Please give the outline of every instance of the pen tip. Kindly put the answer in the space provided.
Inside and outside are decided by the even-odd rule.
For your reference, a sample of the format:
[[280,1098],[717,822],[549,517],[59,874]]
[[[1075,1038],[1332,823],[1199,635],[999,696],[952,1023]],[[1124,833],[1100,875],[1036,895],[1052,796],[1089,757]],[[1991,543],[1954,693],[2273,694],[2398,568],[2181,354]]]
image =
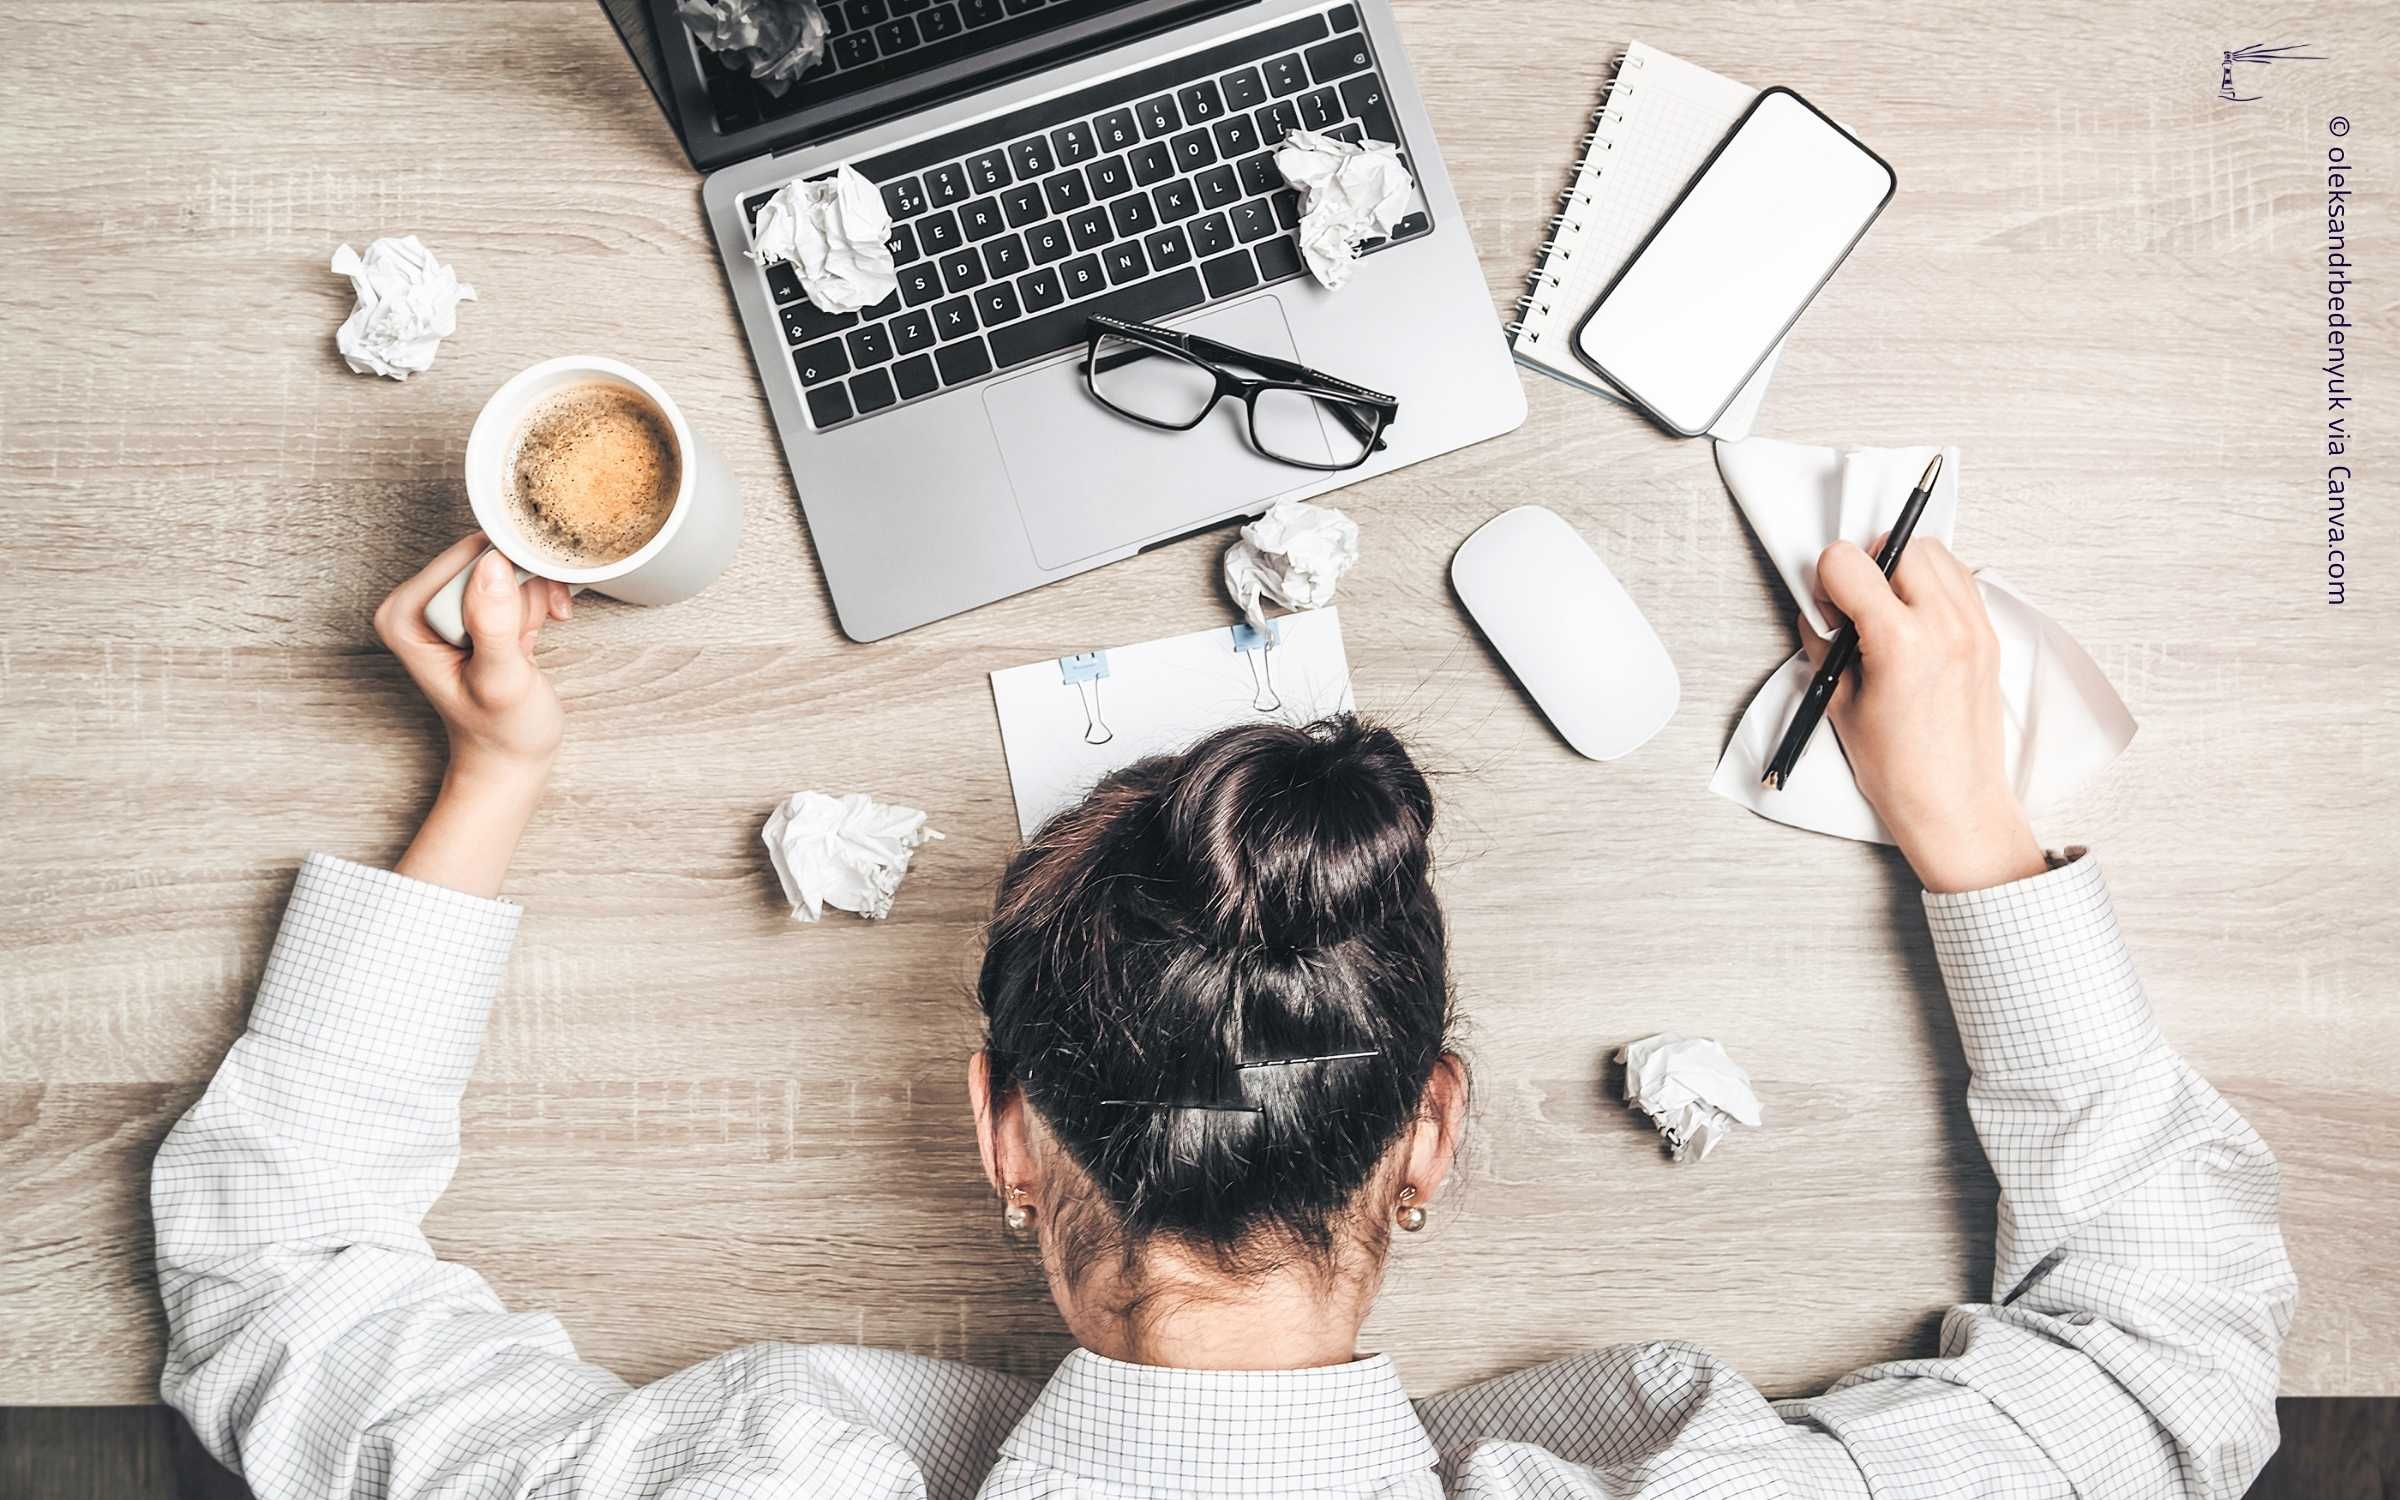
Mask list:
[[1930,491],[1938,479],[1943,467],[1943,455],[1937,451],[1921,477],[1917,489]]

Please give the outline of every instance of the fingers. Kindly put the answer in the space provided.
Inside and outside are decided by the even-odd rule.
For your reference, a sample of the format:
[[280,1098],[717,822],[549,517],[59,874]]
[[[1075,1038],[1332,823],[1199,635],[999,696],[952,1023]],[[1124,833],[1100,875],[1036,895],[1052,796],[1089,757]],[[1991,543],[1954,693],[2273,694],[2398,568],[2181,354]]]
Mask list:
[[1823,551],[1818,562],[1817,577],[1829,600],[1859,628],[1862,642],[1906,628],[1908,608],[1865,551],[1846,541],[1837,541]]
[[452,578],[468,566],[488,542],[484,533],[477,529],[446,548],[416,574],[396,587],[378,608],[374,620],[379,637],[397,652],[405,646],[436,644],[448,648],[423,620],[425,604]]
[[530,637],[525,618],[533,611],[528,595],[536,592],[530,585],[522,589],[515,582],[513,566],[506,557],[494,551],[477,562],[463,599],[463,615],[472,650],[466,668],[470,686],[480,693],[507,692],[524,673],[532,672],[526,644]]

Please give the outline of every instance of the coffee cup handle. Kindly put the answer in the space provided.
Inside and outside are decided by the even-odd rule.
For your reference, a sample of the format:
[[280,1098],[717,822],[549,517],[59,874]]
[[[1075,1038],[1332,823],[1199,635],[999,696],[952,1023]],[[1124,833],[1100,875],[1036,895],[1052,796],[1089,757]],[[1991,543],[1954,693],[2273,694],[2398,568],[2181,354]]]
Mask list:
[[[463,615],[463,598],[471,576],[483,558],[499,549],[487,546],[477,557],[438,590],[426,605],[423,613],[427,625],[452,646],[466,648],[469,643]],[[514,569],[517,583],[521,584],[537,575],[520,566]]]

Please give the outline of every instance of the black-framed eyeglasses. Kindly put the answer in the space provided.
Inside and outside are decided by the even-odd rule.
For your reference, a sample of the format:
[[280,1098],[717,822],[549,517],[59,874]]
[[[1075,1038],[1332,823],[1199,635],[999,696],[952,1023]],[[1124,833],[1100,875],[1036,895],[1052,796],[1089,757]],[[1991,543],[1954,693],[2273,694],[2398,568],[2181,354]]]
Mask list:
[[1088,320],[1087,385],[1095,399],[1122,416],[1168,431],[1192,431],[1226,398],[1240,399],[1247,409],[1251,443],[1263,455],[1291,465],[1325,471],[1354,469],[1385,446],[1383,432],[1397,419],[1397,399],[1282,359],[1255,354],[1200,336],[1093,314]]

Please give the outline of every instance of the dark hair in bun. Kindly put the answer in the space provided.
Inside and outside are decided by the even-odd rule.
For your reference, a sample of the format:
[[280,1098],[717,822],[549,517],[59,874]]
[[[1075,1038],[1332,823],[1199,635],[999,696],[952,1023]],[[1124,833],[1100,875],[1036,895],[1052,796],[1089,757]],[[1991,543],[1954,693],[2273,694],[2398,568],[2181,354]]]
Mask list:
[[1212,1253],[1226,1269],[1278,1262],[1295,1252],[1327,1259],[1352,1201],[1420,1109],[1429,1077],[1446,1050],[1452,1016],[1444,921],[1428,876],[1432,791],[1400,741],[1388,731],[1346,714],[1301,728],[1264,724],[1225,729],[1179,755],[1152,757],[1116,773],[1050,823],[1011,861],[1002,882],[979,981],[994,1104],[1018,1088],[1113,1211],[1075,1214],[1066,1250],[1070,1275],[1111,1247],[1127,1257],[1154,1235]]

